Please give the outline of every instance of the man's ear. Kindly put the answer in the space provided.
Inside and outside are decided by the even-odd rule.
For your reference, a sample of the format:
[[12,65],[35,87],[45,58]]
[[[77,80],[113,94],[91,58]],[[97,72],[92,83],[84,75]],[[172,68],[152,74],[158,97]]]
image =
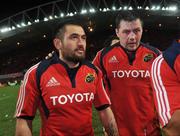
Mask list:
[[62,48],[62,41],[60,39],[56,38],[54,38],[53,43],[56,49],[59,50]]
[[117,37],[119,37],[119,32],[117,28],[115,30]]

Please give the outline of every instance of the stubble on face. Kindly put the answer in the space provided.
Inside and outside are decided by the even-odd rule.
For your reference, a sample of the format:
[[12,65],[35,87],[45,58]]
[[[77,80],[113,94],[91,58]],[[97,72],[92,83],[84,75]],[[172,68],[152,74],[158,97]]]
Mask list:
[[141,38],[142,36],[142,25],[140,19],[137,19],[133,21],[127,21],[123,20],[121,21],[118,29],[116,29],[116,33],[117,35],[120,39],[120,43],[123,47],[129,51],[134,51],[139,47]]
[[85,37],[86,38],[84,30],[80,26],[76,26],[72,25],[74,26],[66,26],[66,31],[64,35],[64,40],[63,38],[62,44],[61,53],[64,59],[70,62],[77,63],[83,61],[85,58],[86,43],[86,39],[82,39]]

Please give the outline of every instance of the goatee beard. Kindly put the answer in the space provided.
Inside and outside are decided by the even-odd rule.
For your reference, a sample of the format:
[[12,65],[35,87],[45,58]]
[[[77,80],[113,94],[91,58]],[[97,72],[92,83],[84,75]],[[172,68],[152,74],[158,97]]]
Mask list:
[[64,56],[64,57],[67,61],[75,63],[75,64],[81,62],[85,59],[85,56],[78,57],[76,56]]

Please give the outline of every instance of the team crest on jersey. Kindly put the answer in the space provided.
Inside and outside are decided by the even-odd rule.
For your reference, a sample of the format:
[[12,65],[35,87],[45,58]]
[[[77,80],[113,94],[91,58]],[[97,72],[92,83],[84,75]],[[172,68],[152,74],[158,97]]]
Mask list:
[[147,62],[153,59],[154,55],[153,57],[153,54],[146,54],[144,57],[144,62]]
[[89,83],[93,82],[95,78],[94,75],[95,74],[88,73],[85,78],[85,82]]

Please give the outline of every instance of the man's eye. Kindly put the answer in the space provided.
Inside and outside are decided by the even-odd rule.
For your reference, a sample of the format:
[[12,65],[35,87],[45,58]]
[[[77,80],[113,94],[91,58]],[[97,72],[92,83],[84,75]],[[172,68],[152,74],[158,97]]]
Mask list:
[[125,31],[122,33],[128,34],[131,32],[129,31]]
[[137,29],[133,31],[135,32],[133,33],[136,33],[141,32],[139,31],[141,30]]
[[83,36],[82,39],[85,40],[86,40],[86,36]]
[[79,37],[75,36],[71,36],[71,39],[77,39]]

